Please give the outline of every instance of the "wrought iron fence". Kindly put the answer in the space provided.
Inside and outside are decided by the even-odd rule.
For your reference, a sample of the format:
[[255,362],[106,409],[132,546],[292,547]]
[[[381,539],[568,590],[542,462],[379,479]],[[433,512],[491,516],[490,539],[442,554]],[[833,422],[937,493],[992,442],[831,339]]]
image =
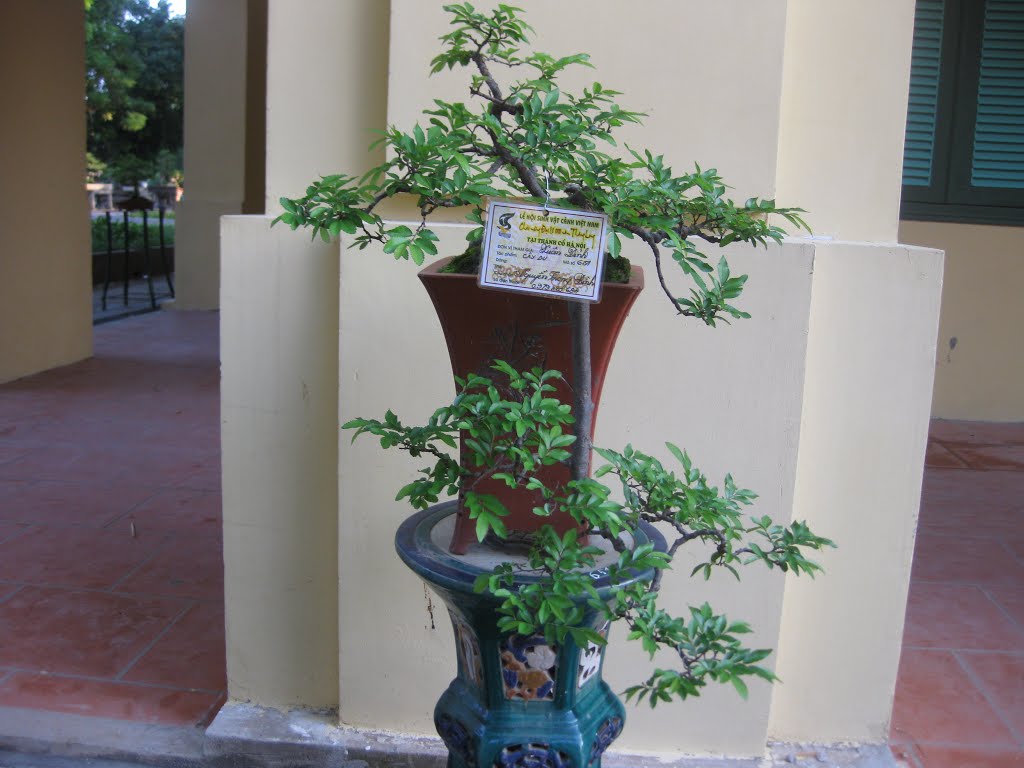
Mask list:
[[[157,298],[173,298],[175,294],[170,260],[168,256],[168,248],[165,219],[167,214],[162,206],[158,210],[157,244],[150,243],[149,209],[127,205],[116,213],[109,211],[105,212],[106,250],[100,253],[104,256],[103,283],[101,302],[103,311],[107,311],[108,295],[114,278],[113,271],[116,254],[123,258],[122,289],[124,306],[129,305],[129,289],[133,274],[140,274],[146,282],[151,309],[157,309]],[[137,222],[136,214],[141,214],[141,250],[133,251],[140,255],[138,272],[132,266],[132,223]],[[154,256],[159,259],[158,264],[167,288],[167,294],[158,294],[153,277]],[[122,247],[114,247],[113,218],[119,215],[123,223],[123,240]]]

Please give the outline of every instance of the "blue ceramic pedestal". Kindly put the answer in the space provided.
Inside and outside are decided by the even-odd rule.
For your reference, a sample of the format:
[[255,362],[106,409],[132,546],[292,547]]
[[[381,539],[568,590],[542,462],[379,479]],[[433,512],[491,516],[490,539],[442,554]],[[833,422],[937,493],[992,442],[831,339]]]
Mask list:
[[[434,724],[449,750],[448,768],[599,768],[603,752],[621,732],[626,717],[622,703],[601,677],[604,648],[594,645],[579,647],[569,637],[558,647],[546,645],[544,638],[501,634],[497,629],[499,600],[487,593],[475,594],[472,586],[478,574],[489,572],[500,556],[478,545],[464,556],[452,556],[445,548],[449,542],[457,504],[450,501],[415,514],[401,526],[396,536],[396,548],[402,560],[438,594],[448,607],[454,630],[458,661],[457,676],[435,705]],[[601,595],[610,598],[615,588],[602,568],[590,573]],[[651,527],[639,533],[637,544],[651,541],[664,550],[664,539]],[[584,620],[598,632],[607,632],[600,615],[591,609]],[[651,579],[653,572],[635,574],[634,580]]]

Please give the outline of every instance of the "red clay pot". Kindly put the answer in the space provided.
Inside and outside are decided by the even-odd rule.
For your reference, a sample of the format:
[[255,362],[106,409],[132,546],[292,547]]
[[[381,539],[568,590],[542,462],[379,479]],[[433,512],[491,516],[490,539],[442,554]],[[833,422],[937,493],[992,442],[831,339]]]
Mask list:
[[[500,290],[480,289],[475,275],[443,274],[439,271],[451,259],[443,259],[424,268],[419,275],[435,307],[445,336],[454,376],[463,377],[470,373],[490,374],[493,360],[505,360],[518,369],[539,367],[561,371],[567,382],[559,382],[557,395],[563,402],[572,403],[572,357],[567,301]],[[643,287],[643,271],[633,266],[630,282],[623,284],[604,283],[600,302],[591,307],[592,385],[595,427],[602,388],[614,345],[626,316]],[[508,488],[502,481],[486,480],[476,490],[496,495],[511,512],[504,521],[510,532],[530,533],[548,522],[562,533],[575,525],[571,518],[560,520],[535,516],[531,510],[543,502],[537,492]],[[462,554],[475,539],[475,523],[468,518],[468,512],[460,508],[450,549],[453,553]],[[540,469],[538,476],[549,487],[569,481],[568,466],[555,465]]]

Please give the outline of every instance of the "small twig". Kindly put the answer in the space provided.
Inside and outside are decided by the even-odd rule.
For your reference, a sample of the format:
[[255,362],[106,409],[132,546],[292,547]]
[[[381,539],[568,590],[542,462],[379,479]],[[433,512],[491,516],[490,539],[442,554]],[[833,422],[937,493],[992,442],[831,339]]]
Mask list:
[[672,294],[667,285],[662,268],[661,257],[659,247],[657,242],[650,232],[640,227],[626,226],[626,229],[641,237],[649,246],[652,252],[656,268],[656,272],[661,288],[676,309],[678,314],[686,314],[686,312],[679,302]]
[[523,112],[522,105],[512,104],[503,100],[499,100],[483,92],[478,88],[470,87],[470,94],[477,96],[493,104],[491,113],[497,115],[493,108],[497,107],[499,111],[511,114],[519,114]]
[[371,213],[376,206],[385,199],[392,196],[392,191],[382,191],[377,193],[368,205],[363,209],[365,213]]

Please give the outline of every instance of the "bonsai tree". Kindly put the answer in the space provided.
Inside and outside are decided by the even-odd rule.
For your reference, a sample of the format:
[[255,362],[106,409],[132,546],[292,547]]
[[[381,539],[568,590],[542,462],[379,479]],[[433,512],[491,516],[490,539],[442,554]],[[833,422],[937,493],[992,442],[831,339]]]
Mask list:
[[[612,132],[625,123],[638,123],[643,114],[623,109],[615,102],[620,93],[597,82],[577,95],[561,92],[557,78],[572,66],[591,66],[587,53],[560,57],[520,50],[532,28],[519,17],[518,9],[503,4],[487,16],[468,3],[443,6],[451,14],[453,30],[441,38],[445,48],[432,62],[432,73],[461,66],[470,69],[469,92],[478,107],[436,100],[425,122],[406,133],[392,125],[380,140],[392,157],[357,179],[345,174],[329,175],[311,184],[302,198],[280,200],[284,212],[277,219],[292,227],[305,226],[326,240],[344,232],[360,250],[378,242],[388,254],[420,264],[437,253],[437,237],[428,225],[429,216],[440,208],[468,208],[466,219],[476,225],[467,235],[468,249],[450,268],[471,273],[478,270],[485,196],[525,196],[539,203],[551,201],[609,216],[608,277],[628,279],[628,266],[621,257],[622,238],[641,240],[650,250],[660,288],[676,313],[714,326],[720,319],[749,317],[731,303],[741,295],[746,275],[732,276],[724,256],[715,263],[701,250],[701,244],[724,246],[734,242],[761,244],[780,240],[786,232],[767,217],[775,213],[797,227],[805,227],[800,209],[778,207],[773,200],[750,199],[740,206],[725,196],[726,188],[714,168],[677,175],[650,151],[627,148],[628,159],[608,152],[617,146]],[[398,196],[414,197],[422,219],[415,228],[400,224],[389,227],[375,210],[381,201]],[[573,465],[576,476],[584,475],[592,407],[588,392],[580,392],[575,408],[580,425]],[[663,267],[668,255],[691,281],[689,294],[678,298],[668,285]],[[570,306],[581,355],[588,349],[588,304]],[[526,75],[504,90],[492,71],[498,66]]]
[[[478,579],[476,587],[502,599],[500,629],[524,636],[543,634],[548,643],[604,644],[604,635],[581,622],[586,604],[621,622],[652,656],[661,648],[675,653],[676,667],[657,670],[625,693],[651,703],[696,695],[710,681],[729,682],[745,697],[745,677],[774,678],[760,663],[771,651],[745,648],[740,638],[751,628],[715,613],[707,604],[691,608],[687,616],[674,616],[657,605],[662,574],[682,546],[700,543],[707,557],[692,571],[708,577],[716,566],[738,575],[737,566],[758,562],[787,572],[812,574],[820,568],[804,554],[833,544],[797,522],[787,527],[743,513],[756,496],[726,476],[720,488],[710,483],[682,449],[666,444],[679,465],[673,468],[629,446],[621,451],[595,449],[606,463],[588,478],[592,450],[588,303],[569,302],[574,351],[572,405],[551,397],[559,371],[521,370],[495,360],[492,375],[457,379],[458,395],[421,426],[406,426],[390,410],[383,419],[357,419],[342,426],[431,462],[397,497],[422,510],[448,494],[459,496],[475,521],[478,539],[506,537],[504,505],[494,496],[473,490],[484,477],[542,493],[536,515],[570,515],[580,527],[560,535],[547,525],[529,540],[524,564],[506,563]],[[279,220],[293,228],[308,227],[325,241],[345,233],[359,249],[378,243],[385,253],[420,264],[438,252],[429,217],[440,208],[465,209],[471,228],[466,250],[448,265],[452,271],[473,272],[479,268],[485,197],[513,197],[606,214],[609,232],[605,280],[623,280],[630,272],[622,253],[622,239],[640,239],[651,255],[659,287],[675,314],[709,324],[750,317],[734,304],[748,278],[732,274],[725,256],[712,260],[706,246],[779,241],[786,233],[770,216],[804,228],[799,209],[756,198],[735,204],[714,168],[677,174],[650,150],[617,146],[614,130],[643,116],[618,105],[618,93],[597,82],[575,94],[562,91],[557,82],[567,68],[591,66],[586,53],[559,57],[522,49],[531,30],[514,7],[503,5],[485,14],[466,3],[445,6],[453,25],[431,70],[467,68],[470,103],[439,101],[409,133],[390,126],[378,143],[388,148],[388,159],[359,178],[337,173],[314,181],[300,198],[282,198]],[[608,571],[614,577],[653,568],[654,578],[619,589],[610,605],[600,599],[588,575],[601,551],[580,534],[606,539],[619,555]],[[388,224],[375,210],[382,201],[399,195],[414,198],[421,217],[417,225]],[[627,546],[625,535],[642,524],[659,525],[672,535],[667,551]],[[571,480],[559,487],[546,487],[534,474],[538,467],[563,462],[571,464]],[[682,297],[671,288],[664,268],[669,258],[690,285]],[[451,456],[460,433],[469,452],[463,464]],[[542,577],[524,585],[515,578],[525,572]],[[615,479],[618,496],[602,479]]]

